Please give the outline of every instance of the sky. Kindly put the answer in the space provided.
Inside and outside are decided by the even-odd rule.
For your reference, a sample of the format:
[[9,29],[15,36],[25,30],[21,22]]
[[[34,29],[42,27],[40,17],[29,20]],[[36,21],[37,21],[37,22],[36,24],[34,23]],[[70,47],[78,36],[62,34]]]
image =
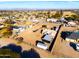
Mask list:
[[21,8],[34,9],[79,9],[79,1],[3,1],[5,2],[0,2],[0,9],[12,9]]

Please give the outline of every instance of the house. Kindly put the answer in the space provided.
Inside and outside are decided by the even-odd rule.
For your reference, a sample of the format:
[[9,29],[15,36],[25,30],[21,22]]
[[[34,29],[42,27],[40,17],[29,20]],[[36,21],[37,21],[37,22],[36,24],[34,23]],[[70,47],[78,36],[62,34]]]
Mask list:
[[36,46],[45,50],[49,49],[48,48],[48,46],[42,41],[38,41],[36,45],[38,45]]
[[24,26],[19,26],[20,33],[21,32],[22,32],[27,28]]
[[76,26],[76,23],[72,21],[71,21],[67,23],[69,24],[67,25],[72,26]]
[[2,24],[0,24],[0,28],[3,28],[5,26]]
[[4,17],[0,17],[0,23],[3,23],[6,19]]
[[49,21],[53,22],[57,22],[57,19],[53,18],[49,18],[48,17],[47,22],[51,22]]
[[[55,30],[51,30],[47,29],[49,30],[46,29],[44,32],[44,36],[42,38],[44,41],[49,42],[54,38],[57,32]],[[46,32],[45,33],[45,31],[46,31]]]
[[56,22],[67,23],[67,20],[63,17],[62,17]]
[[13,27],[13,34],[17,34],[21,32],[20,31],[19,27],[15,26],[17,27]]
[[70,34],[70,35],[66,37],[66,41],[75,42],[79,41],[79,31],[76,31]]
[[52,30],[48,29],[43,29],[42,34],[51,34],[52,32]]
[[17,27],[13,27],[13,33],[19,34],[19,33],[24,31],[26,29],[25,26],[15,26]]
[[34,19],[31,21],[36,23],[40,21],[36,19],[35,19]]
[[48,29],[44,29],[42,32],[43,36],[44,35],[48,34],[49,35],[53,38],[55,37],[57,31],[55,30]]

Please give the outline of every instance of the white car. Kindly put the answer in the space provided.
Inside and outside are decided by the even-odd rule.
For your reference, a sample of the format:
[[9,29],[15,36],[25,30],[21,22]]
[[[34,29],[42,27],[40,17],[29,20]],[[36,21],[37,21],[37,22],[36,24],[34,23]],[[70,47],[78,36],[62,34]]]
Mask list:
[[48,48],[46,44],[43,43],[45,42],[40,41],[37,43],[37,47],[42,48],[42,49],[47,50]]
[[77,43],[76,46],[76,50],[79,51],[79,43]]

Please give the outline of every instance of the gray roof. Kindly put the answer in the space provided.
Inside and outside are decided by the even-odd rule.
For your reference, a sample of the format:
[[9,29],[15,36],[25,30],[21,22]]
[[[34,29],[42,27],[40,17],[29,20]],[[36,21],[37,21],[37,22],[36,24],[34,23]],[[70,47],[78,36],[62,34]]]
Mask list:
[[45,35],[43,39],[47,41],[51,41],[51,39],[50,35]]
[[79,30],[78,32],[74,32],[69,36],[66,38],[75,39],[79,39]]

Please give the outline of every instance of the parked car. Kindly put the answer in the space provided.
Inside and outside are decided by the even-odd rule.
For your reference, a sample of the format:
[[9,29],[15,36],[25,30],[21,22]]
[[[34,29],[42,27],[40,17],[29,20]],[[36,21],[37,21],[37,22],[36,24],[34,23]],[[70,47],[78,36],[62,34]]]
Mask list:
[[79,51],[79,43],[77,43],[76,46],[76,50]]
[[37,47],[41,48],[45,50],[49,49],[48,48],[46,44],[42,41],[40,41],[37,43]]

